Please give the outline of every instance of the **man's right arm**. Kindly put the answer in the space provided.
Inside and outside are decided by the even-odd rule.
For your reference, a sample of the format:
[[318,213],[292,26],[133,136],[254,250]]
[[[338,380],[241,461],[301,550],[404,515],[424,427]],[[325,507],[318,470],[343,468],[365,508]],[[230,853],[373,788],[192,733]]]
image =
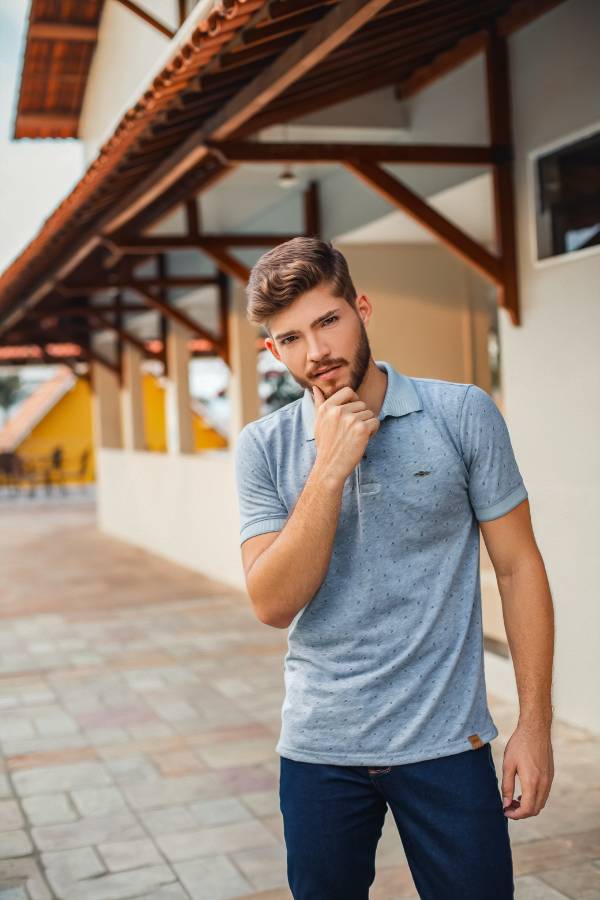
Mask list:
[[[295,616],[314,596],[325,578],[330,561],[338,522],[345,479],[329,475],[315,462],[288,520],[273,542],[254,560],[246,574],[246,582],[249,595],[258,618],[266,624],[281,628],[287,628]],[[258,536],[242,543],[242,552],[245,557],[252,553],[252,541],[258,540]]]

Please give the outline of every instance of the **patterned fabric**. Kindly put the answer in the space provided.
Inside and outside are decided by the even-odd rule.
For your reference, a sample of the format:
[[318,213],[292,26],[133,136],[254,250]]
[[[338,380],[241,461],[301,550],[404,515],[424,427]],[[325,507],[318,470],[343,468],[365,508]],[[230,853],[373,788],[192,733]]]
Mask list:
[[[369,440],[364,457],[346,480],[329,568],[318,592],[290,623],[284,669],[286,695],[282,710],[282,729],[276,749],[280,755],[299,761],[348,765],[386,766],[419,761],[473,749],[470,735],[487,742],[499,734],[488,711],[483,664],[478,524],[507,514],[528,496],[516,462],[505,421],[490,396],[476,385],[404,376],[386,361],[375,361],[388,378],[378,432]],[[292,511],[315,461],[314,401],[308,388],[302,398],[243,427],[234,450],[242,542],[260,533],[282,530]]]

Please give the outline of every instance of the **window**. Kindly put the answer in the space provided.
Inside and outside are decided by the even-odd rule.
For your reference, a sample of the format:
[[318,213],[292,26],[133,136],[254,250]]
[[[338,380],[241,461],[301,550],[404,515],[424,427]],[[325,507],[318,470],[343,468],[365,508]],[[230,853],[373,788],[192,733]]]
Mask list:
[[535,162],[535,174],[537,193],[537,226],[538,258],[543,259],[577,251],[600,245],[600,131],[594,134],[538,156]]

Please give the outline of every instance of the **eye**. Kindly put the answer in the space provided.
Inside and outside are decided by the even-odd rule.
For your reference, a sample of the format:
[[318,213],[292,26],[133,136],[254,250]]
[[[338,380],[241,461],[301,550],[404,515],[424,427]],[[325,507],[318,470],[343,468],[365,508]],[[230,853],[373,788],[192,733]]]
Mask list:
[[328,319],[324,320],[322,324],[324,324],[324,325],[328,322],[335,320],[336,320],[340,317],[335,314],[331,316]]
[[282,345],[285,345],[294,339],[294,336],[290,336],[290,337],[283,339],[281,342]]

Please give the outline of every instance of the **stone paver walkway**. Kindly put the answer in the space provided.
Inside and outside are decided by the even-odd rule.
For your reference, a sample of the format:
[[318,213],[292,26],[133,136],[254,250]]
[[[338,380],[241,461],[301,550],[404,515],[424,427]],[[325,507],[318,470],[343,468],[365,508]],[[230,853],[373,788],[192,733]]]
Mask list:
[[[0,515],[0,900],[118,900],[137,897],[146,900],[290,900],[285,871],[285,851],[277,793],[279,758],[275,752],[283,690],[282,660],[286,647],[285,633],[257,622],[243,594],[97,532],[91,502],[15,503],[3,500]],[[600,899],[600,740],[557,722],[554,732],[557,773],[552,799],[539,817],[511,824],[518,900]],[[392,817],[389,813],[377,854],[377,876],[371,900],[417,897]],[[493,746],[499,772],[503,745],[514,725],[515,709],[492,699],[492,710],[501,733]]]

